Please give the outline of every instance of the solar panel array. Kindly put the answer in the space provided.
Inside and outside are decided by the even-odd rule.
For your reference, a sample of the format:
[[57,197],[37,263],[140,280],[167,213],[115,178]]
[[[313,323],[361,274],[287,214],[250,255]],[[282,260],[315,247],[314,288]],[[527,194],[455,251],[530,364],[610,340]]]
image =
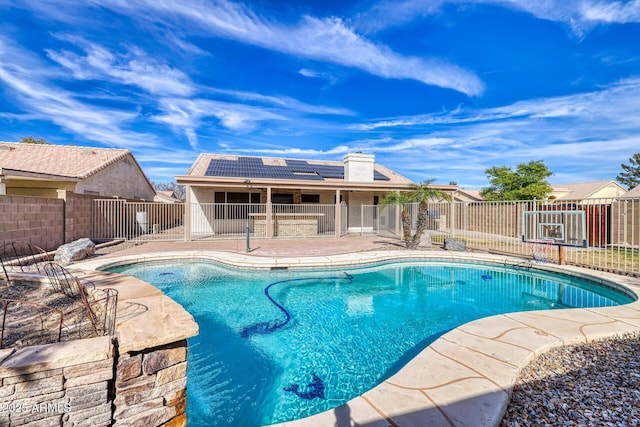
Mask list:
[[[302,160],[285,160],[286,166],[269,165],[265,165],[261,158],[251,157],[238,157],[237,160],[211,159],[204,176],[256,178],[289,179],[292,180],[323,180],[327,178],[340,179],[344,179],[344,166],[340,165],[335,166],[329,165],[314,165]],[[386,176],[378,171],[374,171],[374,180],[382,180],[386,181],[391,180]]]

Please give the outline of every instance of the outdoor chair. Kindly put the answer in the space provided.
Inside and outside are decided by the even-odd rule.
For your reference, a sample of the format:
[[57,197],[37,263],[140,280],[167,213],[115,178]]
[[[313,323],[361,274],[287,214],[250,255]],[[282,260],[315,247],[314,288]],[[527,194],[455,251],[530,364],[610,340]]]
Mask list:
[[49,262],[49,254],[41,248],[31,243],[18,241],[4,243],[0,248],[0,264],[2,264],[2,278],[8,284],[12,283],[9,276],[10,273],[32,273],[43,274],[42,268],[45,263]]
[[83,282],[58,263],[51,262],[44,265],[44,270],[54,290],[81,302],[85,316],[89,323],[91,330],[93,336],[113,335],[115,332],[115,325],[117,301],[118,294],[116,290],[111,288],[98,289],[90,282]]
[[57,342],[61,339],[64,314],[59,309],[28,301],[0,298],[0,349],[11,347],[22,347],[30,345]]

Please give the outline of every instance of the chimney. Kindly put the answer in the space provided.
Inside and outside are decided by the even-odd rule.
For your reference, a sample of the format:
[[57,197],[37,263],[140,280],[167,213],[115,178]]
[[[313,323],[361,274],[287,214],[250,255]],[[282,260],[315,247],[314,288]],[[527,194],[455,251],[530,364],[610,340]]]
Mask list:
[[344,158],[344,177],[345,181],[356,182],[374,182],[374,155],[364,154],[360,152],[355,153],[347,154]]

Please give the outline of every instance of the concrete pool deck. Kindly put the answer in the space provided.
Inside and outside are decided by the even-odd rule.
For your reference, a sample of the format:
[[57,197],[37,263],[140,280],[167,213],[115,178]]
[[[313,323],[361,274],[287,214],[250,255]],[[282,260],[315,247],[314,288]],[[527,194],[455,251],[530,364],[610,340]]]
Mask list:
[[[334,409],[303,419],[279,424],[280,427],[332,426],[495,426],[499,424],[508,404],[510,392],[522,368],[542,353],[554,347],[579,343],[640,330],[640,301],[622,306],[586,309],[547,310],[504,314],[481,319],[463,325],[441,336],[391,377],[369,391]],[[199,243],[173,242],[155,242],[133,247],[76,264],[76,268],[93,270],[107,265],[148,261],[188,259],[208,259],[242,268],[331,268],[393,260],[411,259],[465,260],[473,262],[487,262],[553,271],[575,276],[588,276],[611,286],[621,285],[636,294],[640,294],[640,279],[575,267],[550,264],[534,264],[521,258],[476,253],[435,250],[406,251],[401,248],[397,240],[374,237],[352,237],[339,239],[289,240],[262,240],[251,243],[257,248],[246,254],[244,242],[226,241]]]

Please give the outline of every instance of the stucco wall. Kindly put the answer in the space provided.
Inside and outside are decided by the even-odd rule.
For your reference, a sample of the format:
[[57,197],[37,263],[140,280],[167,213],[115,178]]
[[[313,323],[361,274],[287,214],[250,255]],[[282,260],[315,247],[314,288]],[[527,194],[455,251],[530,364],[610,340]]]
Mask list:
[[96,194],[107,197],[117,197],[131,199],[141,199],[152,201],[155,195],[147,180],[131,156],[127,157],[113,164],[101,171],[77,184],[75,192],[83,194]]

